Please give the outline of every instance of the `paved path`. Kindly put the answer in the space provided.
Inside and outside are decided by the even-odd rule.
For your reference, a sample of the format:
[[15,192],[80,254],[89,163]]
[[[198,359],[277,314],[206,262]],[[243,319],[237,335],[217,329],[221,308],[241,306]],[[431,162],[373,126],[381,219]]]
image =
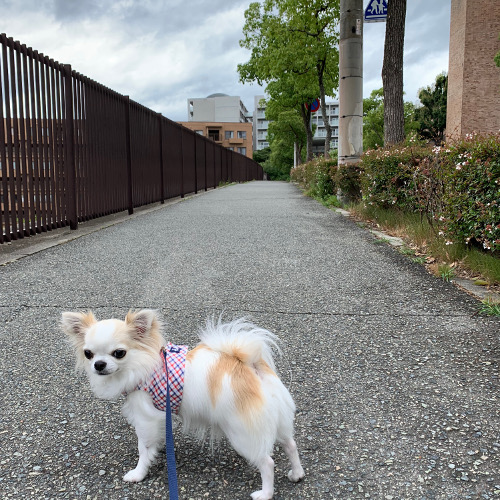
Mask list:
[[[93,309],[99,318],[124,315],[129,308],[158,308],[167,322],[168,336],[173,342],[195,344],[197,329],[211,313],[223,311],[228,318],[245,315],[281,336],[285,353],[279,368],[297,403],[296,434],[307,478],[296,486],[284,478],[288,466],[281,451],[276,452],[276,499],[500,499],[500,406],[498,373],[500,321],[476,316],[477,302],[451,285],[435,278],[346,218],[303,196],[292,184],[256,182],[222,188],[156,210],[0,267],[0,380],[0,489],[3,498],[166,499],[165,461],[162,456],[145,481],[137,486],[122,482],[121,476],[136,464],[136,438],[120,414],[120,404],[95,400],[82,377],[74,375],[72,356],[57,327],[63,310]],[[213,454],[176,433],[181,499],[245,499],[259,480],[258,475],[224,444]]]

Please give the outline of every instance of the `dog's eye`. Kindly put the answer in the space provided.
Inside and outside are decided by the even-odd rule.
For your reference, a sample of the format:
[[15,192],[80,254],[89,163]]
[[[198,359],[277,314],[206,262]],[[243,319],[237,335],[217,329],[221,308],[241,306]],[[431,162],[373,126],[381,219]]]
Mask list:
[[122,358],[126,355],[126,351],[122,349],[117,349],[112,353],[113,357],[118,358],[116,359],[120,359]]
[[84,350],[84,354],[86,358],[90,360],[91,359],[93,358],[93,353],[89,350]]

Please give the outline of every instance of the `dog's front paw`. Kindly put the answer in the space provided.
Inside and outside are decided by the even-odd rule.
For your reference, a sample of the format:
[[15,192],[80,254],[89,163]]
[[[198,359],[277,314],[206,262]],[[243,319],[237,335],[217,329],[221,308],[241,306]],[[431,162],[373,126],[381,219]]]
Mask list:
[[138,482],[142,481],[145,477],[146,473],[137,468],[130,471],[122,477],[124,481],[133,482]]
[[271,500],[273,496],[273,494],[267,494],[262,490],[258,490],[260,491],[256,491],[251,494],[251,498],[254,500]]
[[290,481],[293,482],[299,482],[304,476],[305,475],[304,471],[301,466],[299,470],[293,470],[293,469],[289,471],[287,476]]

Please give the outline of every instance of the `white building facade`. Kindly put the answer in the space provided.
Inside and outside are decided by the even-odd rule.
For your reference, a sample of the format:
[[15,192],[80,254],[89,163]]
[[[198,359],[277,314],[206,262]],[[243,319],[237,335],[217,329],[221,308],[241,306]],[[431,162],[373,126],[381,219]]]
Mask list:
[[[313,139],[313,154],[317,155],[324,154],[324,144],[326,136],[326,129],[321,108],[317,112],[313,113],[311,121],[312,125],[317,125]],[[326,101],[326,112],[331,128],[331,141],[330,145],[331,149],[338,149],[339,112],[339,101]]]
[[253,147],[254,151],[260,150],[270,146],[267,137],[269,122],[266,120],[265,113],[266,106],[264,101],[265,97],[264,95],[258,95],[254,97],[253,127]]
[[225,94],[218,93],[212,94],[205,98],[188,98],[187,102],[188,112],[188,121],[199,122],[219,122],[244,123],[251,122],[251,116],[239,96],[229,96]]

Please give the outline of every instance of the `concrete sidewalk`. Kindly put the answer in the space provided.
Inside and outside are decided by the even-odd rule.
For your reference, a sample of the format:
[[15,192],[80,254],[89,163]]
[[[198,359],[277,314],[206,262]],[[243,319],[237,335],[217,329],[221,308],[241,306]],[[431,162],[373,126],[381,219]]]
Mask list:
[[[122,404],[95,400],[83,378],[73,373],[73,358],[57,327],[61,311],[93,309],[98,318],[123,317],[130,308],[157,308],[167,323],[167,337],[174,342],[195,345],[197,329],[209,315],[223,311],[228,319],[244,314],[281,337],[284,353],[279,369],[297,404],[296,436],[307,477],[295,486],[284,477],[289,467],[281,450],[276,452],[276,499],[500,499],[500,406],[498,373],[500,320],[476,316],[478,302],[448,283],[435,278],[348,219],[303,196],[292,184],[271,182],[255,182],[218,189],[137,216],[30,255],[0,267],[1,298],[0,369],[2,402],[0,413],[0,489],[3,498],[134,499],[168,498],[165,462],[163,455],[142,484],[123,483],[121,476],[136,465],[136,437],[119,412]],[[246,499],[261,478],[223,442],[214,454],[177,432],[175,436],[181,499]]]

